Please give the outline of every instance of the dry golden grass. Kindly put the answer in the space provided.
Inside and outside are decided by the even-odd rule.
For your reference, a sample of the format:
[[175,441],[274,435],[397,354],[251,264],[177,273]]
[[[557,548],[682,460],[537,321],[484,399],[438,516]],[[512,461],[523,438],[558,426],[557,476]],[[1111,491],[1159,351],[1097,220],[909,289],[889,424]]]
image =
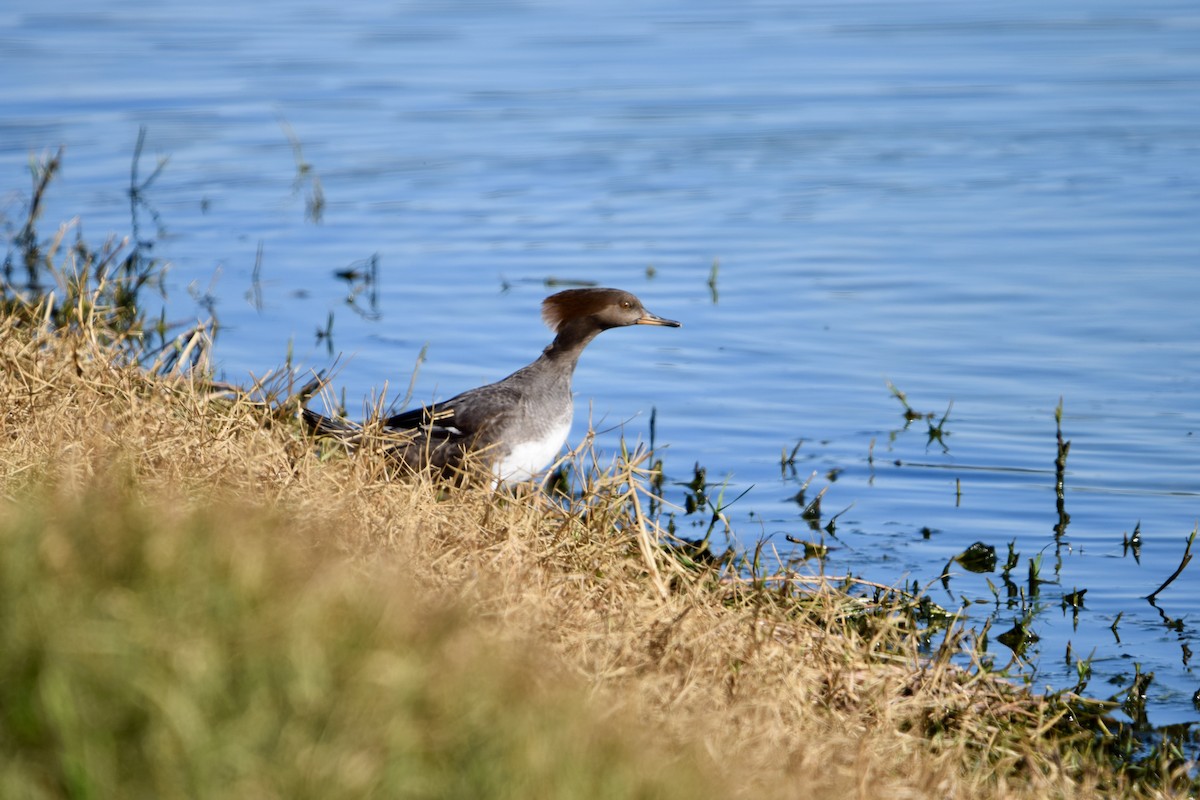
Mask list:
[[[283,648],[283,672],[303,672],[305,647],[328,653],[340,678],[312,680],[331,707],[358,711],[289,750],[289,719],[265,716],[240,748],[218,744],[247,725],[233,708],[174,750],[132,734],[127,746],[152,755],[106,771],[85,759],[66,770],[47,743],[32,756],[7,721],[4,787],[41,786],[45,796],[104,796],[71,786],[122,787],[121,768],[157,763],[156,794],[269,796],[840,797],[909,798],[1173,796],[1167,789],[1131,785],[1066,722],[1063,704],[1027,694],[1000,681],[921,656],[902,619],[829,587],[757,586],[714,571],[688,570],[648,537],[636,499],[640,484],[636,468],[591,474],[593,485],[566,508],[535,493],[497,493],[481,488],[448,490],[427,480],[387,481],[385,465],[369,456],[322,458],[296,425],[181,376],[155,376],[130,365],[84,321],[72,334],[36,328],[27,316],[0,321],[0,492],[10,521],[35,508],[35,543],[27,555],[44,585],[80,586],[90,556],[102,563],[108,534],[117,553],[170,552],[223,566],[198,572],[206,582],[265,579],[237,609],[242,648]],[[137,579],[123,602],[151,604],[137,612],[153,631],[155,603],[171,609],[171,585],[188,573],[188,562],[161,556],[167,562],[145,593]],[[99,596],[124,581],[119,565],[109,565],[83,581]],[[455,768],[461,747],[497,751],[490,767]],[[396,705],[385,698],[407,679],[420,702]],[[200,771],[230,780],[188,778],[171,791],[171,774]],[[436,752],[437,771],[422,773],[414,752]],[[169,620],[162,620],[163,642],[182,636]],[[128,682],[165,680],[131,670]],[[274,680],[251,671],[230,681]],[[62,534],[93,518],[90,533]],[[200,624],[217,626],[219,603]],[[55,736],[69,736],[71,723],[58,721]],[[17,553],[12,533],[0,547]],[[407,779],[388,772],[404,763]]]

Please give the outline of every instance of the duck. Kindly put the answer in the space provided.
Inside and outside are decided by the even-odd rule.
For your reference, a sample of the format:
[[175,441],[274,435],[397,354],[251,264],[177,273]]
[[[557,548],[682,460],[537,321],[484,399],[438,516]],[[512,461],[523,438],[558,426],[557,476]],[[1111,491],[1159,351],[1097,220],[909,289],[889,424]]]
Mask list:
[[573,376],[582,352],[595,337],[608,329],[641,325],[680,328],[682,323],[650,313],[633,293],[619,289],[590,287],[563,290],[543,299],[540,315],[555,337],[536,360],[498,381],[463,392],[445,400],[383,418],[377,438],[366,437],[364,424],[329,417],[302,407],[303,422],[315,436],[333,438],[353,450],[372,440],[381,444],[390,460],[409,474],[429,469],[445,477],[460,475],[471,465],[478,464],[491,471],[494,483],[510,484],[532,480],[557,458],[568,438],[574,415]]

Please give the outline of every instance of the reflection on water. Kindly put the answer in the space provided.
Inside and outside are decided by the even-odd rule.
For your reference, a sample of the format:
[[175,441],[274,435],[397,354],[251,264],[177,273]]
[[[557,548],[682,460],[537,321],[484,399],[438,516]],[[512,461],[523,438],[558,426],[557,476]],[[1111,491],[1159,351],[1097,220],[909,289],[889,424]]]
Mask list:
[[[62,0],[55,9],[0,14],[0,69],[23,78],[0,87],[0,169],[6,187],[21,187],[28,153],[66,145],[66,169],[44,218],[79,216],[87,237],[128,229],[128,165],[139,126],[148,128],[144,159],[170,159],[145,198],[166,228],[155,253],[175,262],[168,314],[186,320],[206,297],[222,325],[217,355],[231,380],[278,365],[291,344],[298,362],[321,369],[339,352],[350,357],[337,378],[352,406],[384,384],[401,395],[423,354],[413,398],[424,401],[505,376],[548,342],[536,309],[555,281],[589,281],[626,288],[685,327],[669,342],[613,333],[586,353],[575,384],[605,442],[648,436],[651,409],[668,473],[668,499],[683,504],[699,464],[744,546],[764,537],[781,561],[890,584],[927,584],[936,601],[1006,631],[1036,607],[1026,658],[1035,687],[1074,685],[1077,660],[1094,651],[1091,693],[1105,697],[1152,670],[1150,718],[1160,724],[1197,719],[1194,667],[1200,572],[1189,568],[1150,605],[1144,600],[1177,566],[1200,511],[1198,284],[1198,17],[1184,2],[1056,8],[1024,2],[989,8],[950,3],[715,6],[666,2],[540,7],[495,3],[401,6],[375,2],[276,9],[250,4],[113,3],[102,13]],[[997,572],[973,573],[951,559],[976,541],[996,549]],[[1068,454],[1058,508],[1055,409],[1062,397]],[[712,515],[673,512],[681,534],[704,533]],[[1005,586],[1024,581],[1026,605]],[[1010,547],[1018,566],[1000,575]]]

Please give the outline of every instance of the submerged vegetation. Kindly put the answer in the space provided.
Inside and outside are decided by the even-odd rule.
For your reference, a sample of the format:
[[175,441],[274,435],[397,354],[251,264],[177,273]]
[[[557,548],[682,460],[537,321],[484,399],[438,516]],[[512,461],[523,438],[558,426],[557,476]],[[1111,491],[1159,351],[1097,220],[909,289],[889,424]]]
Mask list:
[[[584,443],[554,493],[445,487],[423,476],[397,483],[373,456],[322,458],[276,394],[259,387],[253,397],[213,385],[207,370],[211,324],[173,330],[146,317],[146,296],[165,268],[137,237],[94,249],[62,231],[44,242],[37,232],[40,200],[59,164],[58,155],[38,165],[27,217],[10,238],[0,323],[0,797],[234,796],[295,797],[898,797],[1185,797],[1198,789],[1173,739],[1150,741],[1105,715],[1114,707],[1067,692],[1041,696],[1005,680],[988,653],[989,630],[970,631],[921,592],[837,576],[813,578],[750,553],[712,554],[708,542],[736,498],[711,485],[699,464],[687,489],[694,512],[710,515],[704,538],[686,543],[660,528],[662,466],[652,451],[626,452],[607,465]],[[815,537],[834,530],[805,482],[797,500]],[[1030,559],[1027,585],[1017,586],[1019,555],[1009,546],[1003,582],[1036,596],[1038,560]],[[983,544],[957,559],[962,565],[996,566],[996,552]],[[1149,677],[1138,675],[1123,708],[1135,720]],[[822,542],[803,540],[808,557],[821,558]],[[949,409],[929,434],[940,446]],[[1020,622],[996,640],[1027,636]],[[130,184],[136,220],[139,180]],[[780,469],[794,468],[797,445]]]

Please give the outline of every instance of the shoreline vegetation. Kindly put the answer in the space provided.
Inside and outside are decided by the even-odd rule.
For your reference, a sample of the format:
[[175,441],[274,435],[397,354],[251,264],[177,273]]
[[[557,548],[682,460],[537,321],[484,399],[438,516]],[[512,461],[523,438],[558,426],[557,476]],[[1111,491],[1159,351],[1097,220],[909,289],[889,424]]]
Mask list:
[[[1198,785],[1170,743],[1150,744],[1104,714],[1112,707],[1067,693],[1036,695],[986,670],[976,635],[899,591],[759,575],[750,559],[711,559],[670,540],[645,513],[657,499],[646,453],[623,454],[609,466],[581,447],[566,494],[447,487],[424,477],[391,481],[380,458],[319,450],[296,421],[287,373],[244,394],[212,384],[207,366],[212,324],[174,331],[145,317],[145,297],[165,269],[138,236],[92,249],[65,228],[45,242],[36,231],[41,197],[61,160],[58,155],[37,166],[27,218],[9,238],[0,319],[0,797],[657,797],[1187,797]],[[135,220],[139,199],[136,171],[129,191]]]

